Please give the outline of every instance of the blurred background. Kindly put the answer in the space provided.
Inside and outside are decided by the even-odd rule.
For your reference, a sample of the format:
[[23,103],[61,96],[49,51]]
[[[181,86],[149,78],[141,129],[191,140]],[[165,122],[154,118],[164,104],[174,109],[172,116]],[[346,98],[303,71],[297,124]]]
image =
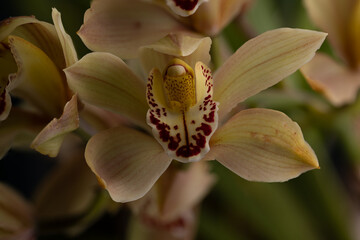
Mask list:
[[[351,126],[353,116],[357,114],[356,103],[351,107],[335,109],[321,96],[313,92],[299,72],[297,72],[280,83],[248,100],[245,104],[249,107],[262,107],[276,109],[284,112],[301,126],[306,140],[317,154],[321,169],[308,172],[288,182],[268,184],[247,182],[217,163],[212,163],[212,171],[218,176],[216,185],[204,200],[201,208],[196,239],[205,240],[270,239],[274,240],[295,239],[319,240],[332,239],[337,240],[360,239],[359,204],[359,194],[360,186],[358,164],[359,158],[358,141]],[[244,31],[244,26],[253,33],[258,34],[268,30],[280,27],[288,27],[316,29],[309,19],[301,0],[255,0],[242,19],[235,19],[222,33],[231,49],[235,50],[248,39],[249,31]],[[12,16],[33,15],[38,19],[51,23],[51,8],[55,6],[61,13],[65,29],[72,37],[76,48],[80,57],[89,52],[76,34],[83,21],[83,14],[90,5],[90,0],[33,0],[29,1],[13,0],[2,5],[0,12],[1,20]],[[27,199],[31,201],[36,186],[56,164],[56,159],[51,159],[31,151],[18,151],[12,150],[0,162],[0,180],[15,188]],[[42,235],[38,239],[123,239],[129,222],[130,210],[125,207],[114,214],[105,214],[80,234],[72,237],[61,234]],[[327,42],[321,47],[321,51],[332,54]]]

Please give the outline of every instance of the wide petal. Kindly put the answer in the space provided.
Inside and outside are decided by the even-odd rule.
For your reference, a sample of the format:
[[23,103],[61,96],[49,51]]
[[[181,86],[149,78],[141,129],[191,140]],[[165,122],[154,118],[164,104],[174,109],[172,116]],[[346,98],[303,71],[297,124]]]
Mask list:
[[311,19],[321,30],[328,33],[330,35],[328,37],[331,43],[337,52],[341,57],[349,62],[353,61],[353,57],[352,48],[348,41],[348,29],[349,17],[356,1],[348,0],[304,0],[304,4]]
[[165,69],[169,62],[174,58],[178,58],[184,61],[194,69],[196,62],[200,61],[207,65],[210,63],[210,55],[211,39],[208,37],[202,38],[194,36],[185,35],[185,34],[180,33],[178,34],[170,34],[155,43],[145,46],[140,49],[140,56],[141,62],[146,74],[147,74],[154,68],[160,69],[161,71]]
[[304,76],[313,89],[322,93],[328,98],[330,102],[336,106],[340,106],[345,104],[352,103],[356,99],[358,91],[360,87],[360,71],[356,72],[352,71],[336,62],[328,56],[324,54],[318,53],[313,60],[308,63],[301,68],[301,71]]
[[121,59],[108,53],[103,53],[95,52],[87,55],[70,67],[65,70],[69,86],[79,97],[82,100],[89,103],[121,114],[142,127],[147,128],[145,121],[146,113],[148,107],[145,98],[145,82],[138,78],[127,66]]
[[163,91],[163,79],[162,75],[158,69],[154,69],[150,74],[147,87],[147,98],[150,108],[147,114],[147,122],[152,128],[153,135],[163,147],[167,154],[172,158],[182,162],[187,162],[198,161],[203,158],[210,149],[209,144],[209,140],[216,129],[218,124],[217,103],[212,100],[212,91],[213,83],[210,69],[202,63],[198,62],[195,69],[196,95],[197,100],[195,105],[186,110],[182,111],[175,109],[170,109]]
[[92,170],[98,177],[108,191],[113,200],[119,202],[129,202],[140,198],[146,194],[161,175],[169,166],[171,160],[164,152],[160,145],[150,136],[136,130],[124,127],[119,127],[103,131],[91,138],[87,145],[85,152],[85,157],[88,164]]
[[32,206],[18,193],[9,186],[3,183],[0,183],[0,239],[16,239],[29,240],[34,239],[35,235],[34,230],[35,226],[35,222],[34,217]]
[[122,58],[133,58],[137,56],[137,51],[140,46],[144,46],[157,41],[171,32],[176,32],[183,29],[182,25],[175,20],[176,19],[160,7],[150,3],[135,1],[99,0],[93,0],[90,9],[85,12],[84,23],[78,33],[81,38],[87,47],[94,51],[101,51],[110,52]]
[[67,96],[63,75],[51,59],[42,51],[37,47],[19,37],[12,36],[8,38],[10,46],[18,67],[17,73],[11,76],[11,81],[16,82],[12,92],[18,96],[28,101],[43,112],[43,114],[50,116],[59,116],[66,102]]
[[311,59],[324,40],[327,34],[313,31],[297,29],[282,28],[280,29],[272,30],[264,33],[248,41],[233,54],[215,74],[214,79],[214,99],[220,103],[219,115],[221,119],[233,108],[239,103],[261,91],[270,87],[294,72]]
[[61,16],[60,12],[57,11],[57,9],[53,8],[52,13],[52,17],[56,31],[60,41],[63,51],[66,64],[67,68],[73,64],[78,60],[76,51],[72,41],[71,37],[66,33],[62,23]]
[[304,139],[301,130],[298,125],[282,113],[277,111],[264,109],[248,109],[240,112],[233,117],[221,128],[216,131],[211,141],[212,151],[218,161],[225,166],[240,176],[248,180],[253,181],[275,182],[288,180],[296,177],[304,172],[315,168],[319,168],[318,161],[314,152]]
[[40,49],[61,69],[65,68],[65,64],[64,57],[61,45],[57,34],[55,29],[53,25],[47,22],[39,21],[33,17],[15,17],[7,19],[0,23],[0,38],[2,41],[6,41],[6,38],[11,35],[17,36],[29,42]]
[[56,157],[58,153],[66,135],[79,127],[78,104],[78,100],[75,94],[70,101],[65,105],[63,113],[59,119],[54,118],[35,138],[31,145],[32,148],[45,155],[49,155],[51,157]]
[[185,17],[187,17],[195,13],[199,6],[203,3],[209,1],[207,0],[190,0],[192,1],[185,0],[187,1],[181,0],[166,0],[166,2],[169,7],[172,11],[180,16]]

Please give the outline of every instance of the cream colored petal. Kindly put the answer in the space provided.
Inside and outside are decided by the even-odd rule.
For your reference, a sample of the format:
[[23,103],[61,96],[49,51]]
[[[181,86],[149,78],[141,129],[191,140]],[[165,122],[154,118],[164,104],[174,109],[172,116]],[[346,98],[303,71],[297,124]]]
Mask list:
[[180,16],[185,17],[187,17],[195,13],[199,6],[203,3],[209,1],[207,0],[166,0],[166,2],[169,7],[172,11]]
[[313,89],[320,92],[325,95],[333,105],[340,106],[354,102],[357,96],[358,91],[360,87],[360,71],[354,72],[336,62],[328,56],[324,54],[318,53],[314,58],[314,59],[302,67],[301,71],[304,76]]
[[49,23],[45,22],[39,21],[32,17],[16,17],[3,20],[8,23],[0,26],[0,37],[6,40],[7,35],[12,35],[20,37],[34,45],[42,50],[43,52],[47,54],[50,59],[61,69],[65,68],[65,62],[64,57],[59,39],[55,29],[53,25]]
[[353,51],[354,61],[355,67],[360,68],[360,1],[357,1],[356,5],[354,7],[350,20],[349,32],[350,36],[350,42],[351,46],[350,46],[352,53]]
[[32,206],[18,193],[10,187],[4,183],[0,183],[0,239],[18,239],[27,240],[34,239],[34,227],[35,223]]
[[[212,100],[213,84],[211,73],[208,67],[198,61],[195,70],[196,103],[185,110],[180,110],[175,108],[171,108],[166,102],[166,97],[164,94],[164,80],[159,70],[155,69],[150,73],[147,86],[147,98],[150,109],[148,111],[146,120],[148,124],[152,129],[153,134],[156,139],[162,146],[169,157],[185,163],[188,162],[198,161],[202,159],[210,149],[209,145],[209,141],[218,126],[217,103]],[[182,61],[178,61],[170,65],[187,66]],[[190,71],[188,68],[186,71]],[[174,85],[179,83],[173,83]]]
[[103,131],[91,138],[87,145],[85,152],[85,157],[88,164],[92,170],[99,178],[109,192],[113,200],[119,202],[127,202],[136,200],[142,197],[146,194],[161,175],[169,166],[171,160],[164,152],[160,145],[150,136],[136,130],[124,127],[119,127]]
[[146,114],[148,108],[145,97],[145,82],[137,77],[120,58],[108,53],[103,53],[95,52],[87,55],[70,67],[65,70],[69,86],[78,95],[80,99],[90,104],[110,110],[118,113],[146,129],[148,128],[145,122]]
[[60,115],[66,102],[67,96],[65,85],[62,73],[45,53],[35,46],[21,38],[12,35],[9,39],[10,46],[18,67],[18,72],[12,76],[10,81],[16,82],[16,88],[12,92],[18,96],[28,101],[43,112],[45,114],[52,117]]
[[209,191],[211,187],[215,182],[215,176],[209,172],[209,168],[206,162],[202,162],[192,163],[188,169],[184,171],[180,171],[176,174],[169,190],[167,194],[165,202],[162,209],[162,214],[161,219],[166,222],[170,222],[180,216],[185,212],[189,210],[194,208],[205,196]]
[[178,58],[184,61],[194,69],[196,62],[200,61],[207,65],[210,63],[210,55],[211,39],[208,37],[203,38],[192,36],[187,35],[180,33],[178,34],[170,34],[153,44],[148,45],[140,49],[140,59],[146,74],[147,74],[154,68],[161,69],[159,70],[163,71],[170,61],[174,58]]
[[264,33],[248,41],[242,46],[219,68],[214,77],[214,100],[220,102],[219,117],[221,119],[233,108],[239,103],[265,89],[277,83],[297,70],[311,59],[324,40],[327,34],[308,30],[283,28],[272,30]]
[[39,23],[39,22],[35,17],[29,16],[24,16],[20,17],[12,17],[4,20],[0,22],[0,41],[4,41],[8,36],[9,35],[19,26],[30,23]]
[[222,128],[218,129],[214,135],[210,144],[214,155],[219,162],[240,176],[248,180],[253,181],[274,182],[285,181],[298,176],[302,173],[315,168],[319,168],[317,157],[312,149],[304,139],[301,130],[298,125],[284,114],[278,111],[263,109],[250,109],[242,111],[230,119]]
[[351,0],[304,0],[305,7],[312,21],[323,31],[329,34],[328,38],[339,55],[348,61],[351,61],[352,55],[348,40],[348,29],[349,17],[355,1]]
[[65,59],[66,65],[68,67],[75,63],[78,60],[76,51],[72,41],[71,37],[66,33],[62,23],[61,16],[60,12],[57,11],[57,9],[53,8],[52,13],[52,17],[57,34],[61,43]]
[[110,52],[122,58],[133,58],[137,56],[137,52],[139,47],[155,42],[168,34],[172,32],[176,32],[183,29],[180,23],[162,8],[150,3],[135,1],[99,0],[93,0],[90,9],[85,12],[84,23],[78,33],[81,38],[87,47],[94,51],[101,51]]
[[56,157],[59,151],[63,141],[67,134],[73,131],[79,127],[78,104],[78,100],[75,94],[70,101],[65,105],[63,113],[60,118],[57,119],[55,118],[38,134],[30,146],[42,154],[52,157]]
[[34,138],[41,130],[45,125],[46,121],[40,117],[32,113],[22,111],[16,108],[12,108],[11,113],[8,118],[4,121],[0,123],[0,159],[4,156],[11,147],[22,147],[24,146],[29,147],[31,142]]
[[234,17],[238,15],[243,7],[252,0],[210,0],[205,3],[201,5],[197,11],[190,17],[193,25],[196,30],[207,35],[212,36],[216,35],[221,32],[221,31]]

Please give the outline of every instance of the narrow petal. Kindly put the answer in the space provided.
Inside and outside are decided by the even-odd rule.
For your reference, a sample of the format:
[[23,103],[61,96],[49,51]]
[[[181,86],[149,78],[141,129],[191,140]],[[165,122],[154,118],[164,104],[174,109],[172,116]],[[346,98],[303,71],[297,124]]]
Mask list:
[[318,53],[313,60],[308,63],[301,68],[301,71],[304,76],[313,89],[322,93],[328,98],[330,102],[336,106],[342,106],[342,105],[354,102],[357,96],[358,91],[360,87],[360,71],[354,72],[336,62],[328,56],[324,54]]
[[145,121],[146,112],[148,108],[145,98],[145,82],[138,78],[127,66],[121,59],[108,53],[103,53],[95,52],[85,56],[75,64],[65,70],[69,85],[72,90],[77,93],[80,99],[91,104],[116,112],[133,121],[142,127],[147,128]]
[[73,64],[78,60],[76,51],[72,41],[71,37],[66,33],[62,23],[61,16],[60,12],[59,12],[54,8],[53,7],[52,13],[52,17],[56,31],[60,40],[64,55],[66,64],[67,67],[72,65]]
[[27,240],[34,239],[34,227],[35,223],[33,215],[33,210],[31,205],[18,193],[10,187],[4,184],[5,183],[0,183],[0,239],[22,239]]
[[103,131],[91,138],[87,145],[85,152],[85,157],[88,164],[92,170],[99,178],[109,192],[113,200],[119,202],[129,202],[140,198],[146,194],[161,175],[169,166],[171,160],[164,152],[160,145],[150,136],[136,130],[124,127],[119,127]]
[[207,0],[166,0],[166,2],[170,9],[175,13],[183,17],[187,17],[195,13],[199,6],[203,3],[209,1]]
[[297,176],[304,172],[315,168],[319,168],[318,162],[315,154],[311,148],[304,140],[301,130],[298,125],[282,113],[277,111],[264,109],[250,109],[242,111],[233,117],[221,128],[214,134],[211,143],[214,154],[219,162],[240,176],[248,180],[253,181],[275,182],[288,180]]
[[184,28],[168,13],[160,7],[150,3],[134,1],[100,0],[93,0],[90,9],[85,12],[84,23],[78,33],[81,38],[87,47],[94,51],[101,51],[110,52],[122,58],[133,58],[137,56],[137,51],[140,46],[144,46],[157,41],[172,32],[176,32]]
[[311,19],[321,30],[329,34],[329,39],[335,49],[340,56],[344,59],[351,62],[353,57],[352,58],[352,53],[351,46],[348,41],[348,26],[350,13],[354,6],[355,1],[349,0],[304,0],[304,4]]
[[46,54],[34,45],[21,38],[12,35],[9,39],[9,43],[14,57],[18,66],[18,71],[15,75],[11,76],[11,81],[16,83],[16,89],[13,90],[13,93],[28,101],[49,116],[59,116],[66,102],[67,95],[64,83],[63,74]]
[[167,194],[165,202],[161,212],[162,212],[162,220],[166,222],[172,221],[183,214],[189,210],[194,208],[205,196],[209,191],[211,187],[215,182],[215,176],[210,173],[208,167],[207,162],[200,161],[196,163],[192,163],[189,168],[185,171],[181,171],[176,174],[173,181],[171,186]]
[[221,106],[219,110],[219,114],[221,119],[233,108],[239,103],[251,96],[267,88],[272,86],[297,70],[311,59],[324,40],[327,34],[313,31],[297,29],[282,28],[266,32],[247,42],[236,51],[234,55],[227,60],[216,73],[214,77],[214,99],[220,102]]
[[211,39],[208,37],[203,38],[195,37],[183,34],[170,34],[157,42],[146,46],[141,48],[140,53],[140,57],[144,70],[147,75],[154,67],[163,71],[169,62],[174,58],[178,58],[184,61],[188,64],[193,68],[195,66],[196,62],[200,61],[207,65],[210,63],[210,55]]
[[63,141],[66,135],[79,127],[79,122],[77,97],[75,94],[70,101],[65,105],[63,113],[59,119],[54,118],[37,136],[34,140],[31,145],[32,148],[45,155],[49,155],[51,157],[56,157],[59,151]]
[[196,93],[197,99],[195,105],[184,111],[169,108],[163,91],[163,78],[159,70],[155,69],[151,72],[148,80],[147,91],[147,98],[150,108],[147,114],[147,122],[152,128],[153,133],[155,137],[170,157],[179,161],[184,162],[199,161],[210,150],[209,145],[209,140],[216,129],[218,121],[217,110],[218,110],[217,103],[212,100],[212,85],[213,87],[211,72],[207,66],[198,61],[195,70]]

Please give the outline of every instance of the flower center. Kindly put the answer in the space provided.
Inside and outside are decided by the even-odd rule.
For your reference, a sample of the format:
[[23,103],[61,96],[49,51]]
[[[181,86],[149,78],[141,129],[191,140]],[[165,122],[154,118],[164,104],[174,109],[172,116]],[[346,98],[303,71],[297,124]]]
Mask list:
[[169,105],[172,110],[185,111],[190,107],[195,105],[196,103],[195,81],[193,71],[190,66],[183,62],[180,63],[178,59],[175,59],[173,64],[169,65],[165,71],[164,78],[164,89]]

